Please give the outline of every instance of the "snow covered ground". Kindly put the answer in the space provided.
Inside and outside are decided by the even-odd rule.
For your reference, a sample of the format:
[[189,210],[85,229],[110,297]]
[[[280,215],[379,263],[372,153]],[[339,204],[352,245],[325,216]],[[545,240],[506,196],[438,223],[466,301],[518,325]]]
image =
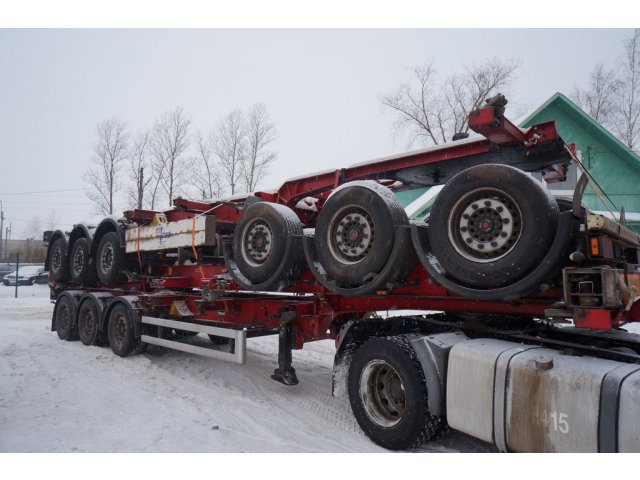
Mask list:
[[[385,452],[361,432],[352,414],[347,399],[331,397],[331,377],[334,346],[332,340],[306,344],[303,350],[292,352],[300,384],[290,388],[271,380],[270,376],[277,364],[277,337],[248,339],[246,364],[237,365],[155,347],[138,356],[123,358],[114,355],[108,347],[87,347],[78,342],[61,342],[50,328],[52,309],[45,284],[19,288],[19,299],[13,299],[14,288],[0,286],[0,452]],[[419,448],[421,452],[489,452],[492,447],[456,432]]]

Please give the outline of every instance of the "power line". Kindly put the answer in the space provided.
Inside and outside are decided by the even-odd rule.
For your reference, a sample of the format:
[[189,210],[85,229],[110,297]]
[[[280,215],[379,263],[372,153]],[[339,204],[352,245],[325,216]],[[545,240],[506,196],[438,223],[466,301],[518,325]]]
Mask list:
[[0,195],[30,195],[32,194],[51,193],[69,192],[76,191],[83,191],[86,189],[82,188],[81,188],[76,189],[54,190],[44,191],[22,192],[0,192]]

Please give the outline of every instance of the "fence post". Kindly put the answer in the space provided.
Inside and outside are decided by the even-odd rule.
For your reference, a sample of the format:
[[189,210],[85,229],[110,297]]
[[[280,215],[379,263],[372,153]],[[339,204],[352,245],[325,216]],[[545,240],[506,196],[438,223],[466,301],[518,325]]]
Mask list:
[[19,257],[20,255],[18,251],[16,259],[16,274],[15,279],[16,283],[15,288],[15,296],[14,298],[18,299],[18,279],[19,261]]

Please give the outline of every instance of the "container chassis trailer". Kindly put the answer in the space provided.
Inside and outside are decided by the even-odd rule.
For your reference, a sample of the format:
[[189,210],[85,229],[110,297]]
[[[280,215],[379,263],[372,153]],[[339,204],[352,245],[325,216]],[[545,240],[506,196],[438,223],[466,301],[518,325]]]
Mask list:
[[[222,199],[197,201],[177,198],[169,211],[132,210],[94,225],[76,224],[71,231],[45,232],[51,298],[55,303],[51,327],[62,340],[79,340],[86,345],[107,345],[122,357],[142,353],[149,344],[243,364],[247,337],[279,335],[278,365],[271,378],[289,386],[298,384],[291,352],[314,340],[335,339],[333,394],[347,394],[357,422],[373,442],[390,449],[410,449],[452,428],[496,445],[500,451],[539,452],[570,451],[639,452],[640,443],[640,338],[623,327],[640,320],[640,237],[619,221],[592,212],[580,202],[586,188],[597,189],[585,170],[571,198],[554,197],[543,184],[564,180],[568,165],[578,161],[574,145],[565,144],[551,121],[521,131],[504,116],[505,98],[497,95],[468,117],[470,129],[482,135],[423,150],[288,180],[279,189]],[[393,194],[397,190],[444,184],[427,217],[411,222]],[[209,335],[210,344],[194,341],[198,334]],[[541,172],[542,182],[529,174]],[[395,317],[380,314],[400,310]]]

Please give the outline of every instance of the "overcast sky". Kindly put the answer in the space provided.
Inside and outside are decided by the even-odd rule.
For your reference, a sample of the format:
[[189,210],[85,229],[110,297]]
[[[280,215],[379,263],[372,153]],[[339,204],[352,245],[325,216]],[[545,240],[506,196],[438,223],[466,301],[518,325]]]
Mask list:
[[[533,110],[557,91],[570,94],[576,84],[584,84],[597,61],[612,66],[631,30],[552,30],[538,29],[516,30],[393,30],[47,30],[4,30],[0,30],[0,200],[4,207],[6,227],[12,221],[14,238],[23,238],[28,221],[36,215],[44,221],[55,211],[62,228],[90,217],[93,208],[84,193],[81,174],[88,166],[97,121],[116,116],[126,121],[132,133],[151,125],[162,112],[181,106],[198,129],[208,131],[219,118],[236,108],[246,109],[255,102],[264,102],[279,131],[275,147],[280,156],[270,175],[258,186],[264,189],[276,188],[286,178],[329,168],[335,168],[405,150],[407,145],[393,134],[392,116],[380,107],[379,97],[394,90],[408,75],[409,68],[431,59],[442,77],[493,57],[520,60],[522,66],[511,89],[511,118]],[[21,192],[58,192],[15,195]]]

